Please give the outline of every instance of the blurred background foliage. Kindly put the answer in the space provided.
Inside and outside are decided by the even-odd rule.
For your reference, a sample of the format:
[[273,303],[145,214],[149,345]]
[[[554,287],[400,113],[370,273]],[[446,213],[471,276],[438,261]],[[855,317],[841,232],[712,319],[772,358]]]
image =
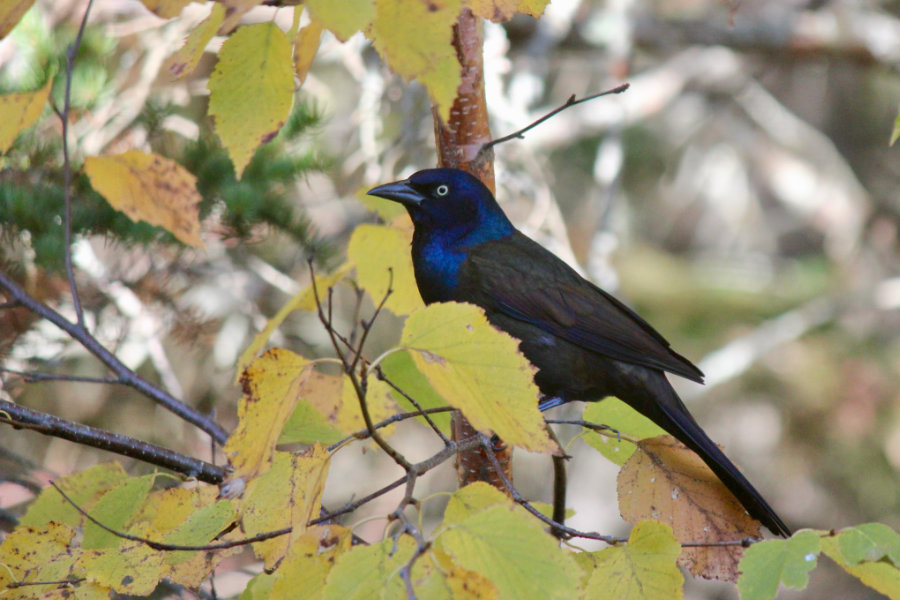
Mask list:
[[[485,77],[495,136],[520,128],[574,94],[581,97],[629,80],[629,92],[571,108],[520,139],[495,148],[499,200],[520,227],[635,307],[707,373],[708,386],[678,385],[693,412],[792,525],[830,528],[876,520],[900,528],[900,243],[899,149],[887,145],[900,94],[900,4],[886,0],[747,0],[732,4],[718,0],[553,0],[542,19],[518,18],[504,25],[486,24]],[[254,158],[240,182],[203,116],[214,53],[208,52],[193,75],[174,82],[162,65],[206,9],[191,4],[180,18],[165,23],[136,2],[97,0],[73,74],[72,163],[78,170],[85,155],[148,148],[182,162],[198,179],[207,250],[186,249],[160,230],[132,222],[106,205],[80,174],[74,184],[77,278],[91,327],[126,363],[195,406],[214,412],[227,429],[234,424],[234,362],[256,331],[309,279],[308,255],[322,271],[337,263],[354,226],[375,219],[356,198],[371,186],[435,164],[430,107],[424,90],[389,74],[361,35],[341,44],[327,34],[286,128]],[[62,265],[62,164],[58,119],[50,111],[0,159],[0,263],[39,297],[71,313]],[[20,375],[0,375],[0,394],[51,413],[207,456],[209,443],[193,429],[122,387],[70,383],[24,383]],[[0,92],[33,90],[54,76],[53,98],[60,100],[66,47],[73,38],[84,3],[39,1],[15,31],[0,44]],[[110,456],[30,433],[6,431],[0,443],[0,508],[13,511],[30,496],[28,482],[71,472]],[[103,376],[95,361],[56,329],[17,309],[0,311],[0,354],[5,368]],[[613,494],[615,471],[576,439],[570,479],[574,527],[621,533]],[[375,453],[352,455],[337,458],[325,502],[338,503],[364,491],[357,484],[388,464]],[[294,315],[272,340],[309,356],[328,353],[327,341],[311,315]],[[783,597],[875,598],[841,573],[816,570],[810,589]],[[547,501],[548,464],[522,455],[516,481],[524,493]],[[380,319],[369,350],[373,354],[397,342],[399,321],[388,313]],[[695,582],[687,597],[735,598],[732,587]],[[342,285],[336,297],[347,325],[357,319],[354,290]],[[290,12],[259,7],[247,18],[290,26]],[[434,474],[434,490],[452,486],[452,471]],[[412,448],[422,440],[417,430],[400,428]]]

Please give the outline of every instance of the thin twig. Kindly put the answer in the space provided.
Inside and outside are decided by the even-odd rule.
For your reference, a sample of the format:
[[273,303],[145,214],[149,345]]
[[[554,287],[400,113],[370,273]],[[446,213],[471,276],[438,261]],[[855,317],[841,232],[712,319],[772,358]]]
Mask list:
[[[438,407],[397,414],[391,416],[373,425],[375,429],[381,429],[391,424],[420,416],[425,417],[430,414],[445,412],[450,412],[457,409],[448,406],[446,407]],[[357,431],[334,443],[327,447],[328,452],[332,452],[349,441],[355,439],[367,439],[369,435],[368,429],[363,429]]]
[[61,381],[87,383],[102,384],[122,384],[123,382],[118,378],[100,378],[72,375],[20,370],[8,368],[0,366],[0,373],[7,373],[22,376],[26,383],[50,381]]
[[252,544],[288,534],[292,531],[290,527],[270,532],[266,532],[247,538],[211,544],[197,545],[181,545],[165,543],[118,531],[102,523],[92,516],[71,499],[54,481],[50,481],[50,485],[54,487],[67,502],[71,505],[84,517],[105,531],[119,538],[142,543],[155,550],[164,551],[208,551],[232,548]]
[[[445,445],[449,445],[451,441],[441,430],[434,421],[430,418],[429,413],[438,412],[433,409],[425,409],[409,394],[402,389],[384,374],[383,370],[380,365],[376,369],[376,375],[380,380],[384,381],[393,389],[400,394],[416,408],[419,415],[423,417],[432,430],[439,436]],[[441,407],[441,413],[447,409],[454,410],[452,407]]]
[[561,112],[573,106],[599,98],[608,95],[621,93],[627,90],[631,86],[627,82],[612,89],[579,99],[578,100],[574,94],[569,97],[565,103],[541,117],[527,126],[508,135],[490,141],[482,145],[479,151],[479,155],[488,150],[494,146],[504,143],[513,139],[523,139],[526,132],[534,128]]
[[75,282],[71,248],[72,242],[72,174],[68,143],[69,115],[71,91],[75,57],[80,46],[93,1],[89,0],[83,16],[75,39],[67,50],[66,76],[64,94],[63,106],[59,114],[62,130],[61,134],[64,166],[64,257],[65,267],[78,325],[84,329],[85,325],[83,312]]
[[224,480],[226,469],[182,454],[169,449],[119,434],[67,420],[10,402],[0,399],[0,423],[5,423],[17,428],[25,428],[47,435],[112,452],[181,473],[207,483],[218,484]]
[[120,384],[129,386],[189,423],[194,425],[208,434],[219,444],[224,444],[228,436],[227,432],[213,420],[177,399],[170,394],[145,380],[130,369],[83,327],[70,321],[53,309],[33,297],[4,273],[0,270],[0,286],[15,300],[32,312],[49,321],[64,331],[105,364],[118,378]]

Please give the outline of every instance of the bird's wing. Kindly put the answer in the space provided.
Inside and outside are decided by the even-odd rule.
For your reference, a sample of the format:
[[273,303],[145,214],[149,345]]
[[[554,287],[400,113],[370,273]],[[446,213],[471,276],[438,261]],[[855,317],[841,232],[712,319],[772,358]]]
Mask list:
[[688,360],[672,350],[668,342],[650,325],[621,302],[583,278],[557,257],[518,231],[511,236],[465,248],[467,255],[460,272],[460,287],[488,312],[493,310],[534,325],[545,331],[593,352],[618,360],[669,372],[702,383],[703,373]]

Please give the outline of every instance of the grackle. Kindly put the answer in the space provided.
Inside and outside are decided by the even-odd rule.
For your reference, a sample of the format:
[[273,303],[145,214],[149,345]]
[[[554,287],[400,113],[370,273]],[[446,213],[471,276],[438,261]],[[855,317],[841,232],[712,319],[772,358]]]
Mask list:
[[412,256],[417,285],[425,303],[448,301],[468,302],[481,307],[492,325],[520,340],[520,350],[538,370],[534,378],[542,396],[539,407],[543,410],[574,400],[595,401],[614,395],[653,421],[699,455],[751,515],[776,534],[790,536],[790,530],[758,492],[693,419],[665,376],[665,371],[702,383],[704,374],[688,360],[672,350],[661,334],[621,302],[585,279],[550,252],[515,229],[490,192],[476,177],[457,169],[428,169],[416,173],[407,179],[375,187],[367,193],[404,204],[414,224]]

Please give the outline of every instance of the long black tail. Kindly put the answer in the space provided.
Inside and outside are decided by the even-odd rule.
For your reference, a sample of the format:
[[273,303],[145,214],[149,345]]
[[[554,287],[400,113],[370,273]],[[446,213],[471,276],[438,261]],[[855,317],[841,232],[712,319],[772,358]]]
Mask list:
[[701,428],[693,418],[662,372],[656,372],[645,380],[645,391],[652,394],[652,399],[642,401],[638,407],[634,402],[630,402],[634,407],[699,455],[724,484],[741,503],[750,515],[776,534],[786,537],[791,536],[791,531],[760,494]]

